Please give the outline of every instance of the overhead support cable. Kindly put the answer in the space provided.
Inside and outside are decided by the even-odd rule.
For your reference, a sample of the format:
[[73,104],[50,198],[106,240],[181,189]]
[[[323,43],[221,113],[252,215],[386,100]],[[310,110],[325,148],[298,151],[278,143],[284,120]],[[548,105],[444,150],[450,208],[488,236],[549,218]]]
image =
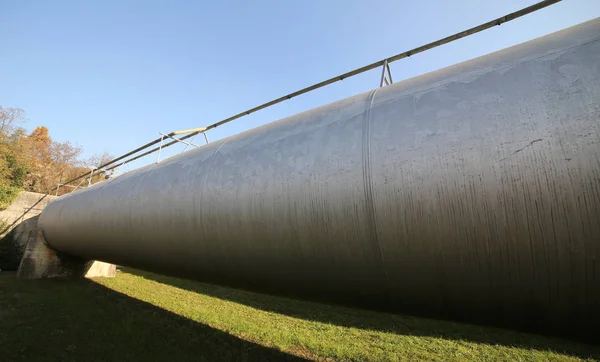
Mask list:
[[[106,172],[178,143],[186,139],[203,133],[208,144],[206,132],[222,125],[250,114],[309,92],[382,66],[382,73],[380,87],[393,83],[389,64],[391,63],[440,46],[513,20],[560,2],[561,0],[545,0],[535,4],[471,28],[432,42],[378,61],[320,82],[283,96],[237,114],[205,127],[171,132],[143,145],[96,168],[98,172]],[[127,160],[123,160],[157,144],[161,145]],[[86,173],[60,185],[66,185],[85,177],[89,174]],[[165,137],[175,139],[169,143],[161,144]],[[176,139],[172,136],[186,134],[185,136]]]

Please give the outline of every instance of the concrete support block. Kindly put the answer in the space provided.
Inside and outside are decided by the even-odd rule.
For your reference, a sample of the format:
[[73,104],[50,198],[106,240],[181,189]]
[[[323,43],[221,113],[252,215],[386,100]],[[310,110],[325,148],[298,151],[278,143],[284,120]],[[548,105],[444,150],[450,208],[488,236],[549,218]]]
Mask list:
[[104,262],[98,261],[93,261],[92,265],[90,266],[85,275],[86,278],[103,277],[116,277],[116,265]]
[[21,279],[62,278],[85,277],[114,277],[116,274],[116,268],[114,265],[96,261],[90,261],[63,254],[49,247],[45,239],[41,228],[36,228],[30,232],[23,256],[17,272],[17,277]]
[[0,270],[17,270],[27,242],[30,231],[37,227],[38,216],[50,201],[56,200],[56,196],[42,194],[23,191],[18,196],[5,210],[0,211]]
[[5,236],[0,241],[0,269],[5,270],[17,270],[28,240],[28,236],[31,231],[37,227],[38,216],[34,216],[20,223],[15,227]]

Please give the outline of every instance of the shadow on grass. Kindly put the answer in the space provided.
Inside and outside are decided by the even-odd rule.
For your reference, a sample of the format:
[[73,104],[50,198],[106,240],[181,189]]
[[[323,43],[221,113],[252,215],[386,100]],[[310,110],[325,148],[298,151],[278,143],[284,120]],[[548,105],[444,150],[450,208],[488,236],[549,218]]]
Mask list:
[[600,345],[591,345],[568,340],[518,332],[502,329],[429,319],[357,309],[298,300],[218,286],[194,281],[166,276],[129,268],[122,268],[123,271],[164,284],[194,292],[242,304],[254,308],[298,318],[326,323],[341,326],[380,331],[402,335],[424,336],[455,340],[461,340],[491,345],[500,345],[545,351],[552,351],[585,359],[591,357],[600,358]]
[[0,276],[0,348],[2,361],[157,361],[268,361],[299,361],[303,359],[235,337],[223,332],[121,294],[88,280],[52,280],[24,281],[16,280],[15,273],[2,272]]

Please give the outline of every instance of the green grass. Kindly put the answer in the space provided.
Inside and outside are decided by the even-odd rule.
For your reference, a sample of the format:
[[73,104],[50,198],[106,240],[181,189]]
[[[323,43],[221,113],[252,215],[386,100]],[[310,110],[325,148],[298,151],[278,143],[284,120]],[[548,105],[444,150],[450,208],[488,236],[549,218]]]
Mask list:
[[490,328],[339,307],[269,296],[131,270],[121,272],[113,279],[17,281],[13,273],[0,273],[0,361],[118,361],[246,360],[253,361],[276,360],[317,360],[394,361],[398,360],[457,361],[473,360],[490,361],[576,361],[600,356],[600,346],[592,346],[563,340]]

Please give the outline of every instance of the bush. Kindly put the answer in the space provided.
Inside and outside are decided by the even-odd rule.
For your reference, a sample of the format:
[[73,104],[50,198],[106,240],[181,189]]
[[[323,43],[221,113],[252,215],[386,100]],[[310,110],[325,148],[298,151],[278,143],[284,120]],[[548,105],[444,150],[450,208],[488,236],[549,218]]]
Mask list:
[[0,210],[5,210],[16,198],[21,191],[21,189],[17,187],[10,186],[4,185],[0,185]]

